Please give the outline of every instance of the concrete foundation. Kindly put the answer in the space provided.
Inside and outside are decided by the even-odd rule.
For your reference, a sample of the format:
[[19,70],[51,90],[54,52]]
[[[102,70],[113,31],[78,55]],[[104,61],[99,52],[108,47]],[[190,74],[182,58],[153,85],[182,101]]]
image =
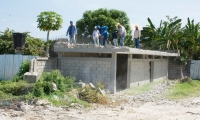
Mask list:
[[26,72],[24,75],[24,79],[23,77],[24,81],[25,81],[29,83],[36,83],[37,82],[39,78],[39,74],[36,72]]

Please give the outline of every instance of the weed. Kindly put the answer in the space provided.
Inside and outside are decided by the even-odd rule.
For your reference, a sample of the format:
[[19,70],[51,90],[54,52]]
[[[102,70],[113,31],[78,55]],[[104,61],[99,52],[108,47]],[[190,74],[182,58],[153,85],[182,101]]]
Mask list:
[[185,98],[199,96],[200,94],[200,81],[196,80],[188,80],[192,82],[176,82],[175,85],[170,88],[167,94],[165,94],[165,97],[169,99],[176,100],[184,99]]
[[30,61],[24,61],[21,65],[19,69],[19,73],[18,71],[17,75],[15,75],[13,81],[18,82],[19,80],[23,80],[23,75],[27,72],[29,71],[29,67]]
[[101,95],[98,89],[94,89],[89,86],[88,84],[87,86],[86,86],[82,89],[79,91],[79,98],[84,101],[91,103],[95,103],[106,104],[108,103],[108,99],[105,95],[104,97],[102,94]]

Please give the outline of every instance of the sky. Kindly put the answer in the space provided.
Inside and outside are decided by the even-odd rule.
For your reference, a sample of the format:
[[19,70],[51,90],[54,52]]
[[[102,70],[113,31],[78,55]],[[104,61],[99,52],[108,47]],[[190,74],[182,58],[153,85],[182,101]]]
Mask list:
[[185,25],[187,22],[187,18],[194,19],[195,23],[200,22],[200,0],[0,0],[0,31],[3,32],[8,28],[17,32],[24,32],[29,31],[31,36],[41,38],[46,38],[47,32],[40,31],[37,27],[37,15],[44,11],[54,11],[62,16],[63,20],[62,28],[57,31],[50,31],[50,38],[64,37],[70,21],[75,22],[82,18],[83,13],[88,10],[96,10],[100,8],[115,9],[120,10],[126,12],[126,13],[130,20],[130,23],[133,28],[137,24],[140,29],[148,24],[147,18],[149,17],[157,28],[161,20],[167,20],[166,15],[168,15],[172,18],[176,16],[182,20],[182,24]]

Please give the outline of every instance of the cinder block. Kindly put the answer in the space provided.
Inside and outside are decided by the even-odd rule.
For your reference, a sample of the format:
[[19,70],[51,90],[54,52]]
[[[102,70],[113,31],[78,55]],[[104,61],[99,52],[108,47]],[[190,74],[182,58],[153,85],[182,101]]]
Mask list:
[[86,47],[90,48],[94,48],[94,45],[89,45]]
[[97,61],[97,64],[102,64],[102,61]]
[[24,81],[28,82],[29,83],[36,83],[38,81],[39,75],[37,72],[26,72],[24,75]]
[[82,47],[83,48],[87,48],[88,45],[87,44],[83,44]]
[[76,45],[75,48],[81,48],[83,46],[81,45]]

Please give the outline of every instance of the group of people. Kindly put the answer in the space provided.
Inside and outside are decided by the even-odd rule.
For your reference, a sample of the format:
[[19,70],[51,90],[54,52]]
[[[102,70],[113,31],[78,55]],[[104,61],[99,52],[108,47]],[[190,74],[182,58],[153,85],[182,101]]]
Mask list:
[[[109,35],[108,28],[107,26],[101,26],[103,27],[97,26],[96,27],[95,25],[94,30],[92,34],[93,40],[95,45],[100,45],[105,46],[107,44]],[[118,22],[114,28],[112,35],[112,39],[115,47],[118,47],[118,39],[120,39],[120,46],[124,47],[124,40],[126,36],[126,30],[124,26],[123,26],[119,23]],[[74,26],[72,21],[70,21],[70,25],[67,30],[66,35],[67,36],[69,35],[70,44],[74,44],[74,45],[76,44],[75,35],[77,34],[77,30],[75,26]],[[139,39],[140,41],[140,32],[137,25],[136,24],[135,29],[133,36],[136,48],[140,48]]]

